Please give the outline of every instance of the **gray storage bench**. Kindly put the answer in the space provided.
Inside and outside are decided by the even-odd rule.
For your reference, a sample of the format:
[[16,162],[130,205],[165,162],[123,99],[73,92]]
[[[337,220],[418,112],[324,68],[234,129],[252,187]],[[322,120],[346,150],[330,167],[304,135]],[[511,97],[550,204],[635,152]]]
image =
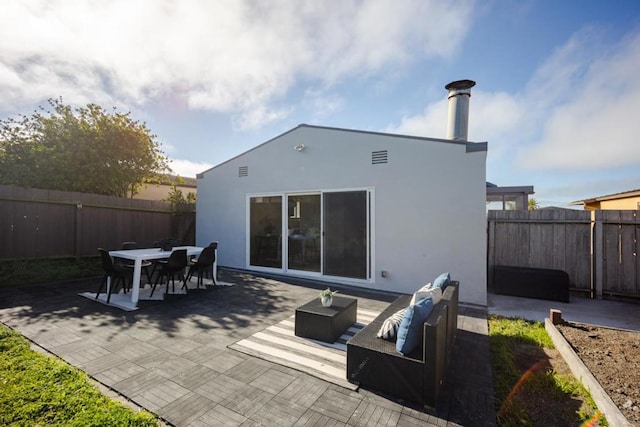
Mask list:
[[396,343],[375,337],[384,320],[397,311],[408,306],[412,295],[401,295],[370,323],[347,342],[347,380],[364,388],[380,391],[395,397],[435,408],[439,392],[444,382],[449,356],[457,328],[458,297],[459,283],[452,281],[444,290],[442,300],[433,309],[424,325],[422,343],[411,353],[405,356],[396,351]]

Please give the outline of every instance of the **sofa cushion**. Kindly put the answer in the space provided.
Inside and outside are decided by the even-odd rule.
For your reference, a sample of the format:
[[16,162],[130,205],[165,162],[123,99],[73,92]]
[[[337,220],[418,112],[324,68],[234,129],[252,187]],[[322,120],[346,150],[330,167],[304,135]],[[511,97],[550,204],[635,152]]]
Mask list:
[[410,303],[412,305],[424,298],[431,297],[434,305],[438,304],[442,297],[442,289],[439,287],[434,287],[431,282],[427,284],[414,293]]
[[431,298],[427,297],[408,307],[398,330],[396,345],[396,351],[405,356],[421,344],[423,332],[423,325],[426,320],[433,309],[434,305]]
[[443,290],[449,285],[450,281],[450,272],[445,272],[447,273],[443,273],[436,278],[433,282],[433,287],[438,287],[442,290]]
[[391,341],[396,341],[397,332],[406,312],[407,308],[402,309],[397,311],[386,319],[384,321],[377,333],[377,338],[385,339]]

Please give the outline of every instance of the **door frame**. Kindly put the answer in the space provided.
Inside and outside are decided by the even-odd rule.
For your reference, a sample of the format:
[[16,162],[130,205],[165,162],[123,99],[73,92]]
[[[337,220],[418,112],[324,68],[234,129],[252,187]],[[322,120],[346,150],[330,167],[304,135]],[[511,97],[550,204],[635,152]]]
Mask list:
[[[273,192],[248,193],[245,197],[246,215],[245,249],[246,269],[255,271],[313,278],[347,284],[352,283],[358,284],[375,282],[375,218],[375,187],[350,187],[346,188]],[[366,226],[367,240],[367,271],[366,278],[362,279],[347,277],[325,275],[323,271],[324,261],[324,193],[354,192],[356,191],[365,191],[367,203],[366,211],[367,215]],[[284,234],[288,227],[288,196],[299,196],[302,195],[320,195],[320,225],[321,229],[320,250],[320,272],[315,272],[288,268],[288,240]],[[266,267],[251,265],[251,241],[250,218],[251,199],[257,197],[275,197],[282,196],[282,211],[281,215],[282,227],[281,245],[282,249],[282,264],[281,268]]]

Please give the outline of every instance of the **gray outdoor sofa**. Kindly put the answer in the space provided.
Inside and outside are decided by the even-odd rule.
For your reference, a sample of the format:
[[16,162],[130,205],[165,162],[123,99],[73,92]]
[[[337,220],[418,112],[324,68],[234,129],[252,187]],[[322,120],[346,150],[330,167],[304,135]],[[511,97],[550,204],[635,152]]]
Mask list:
[[364,388],[382,392],[400,399],[435,408],[440,390],[443,384],[451,350],[457,329],[458,298],[459,282],[452,281],[445,289],[441,301],[435,305],[423,327],[422,344],[408,355],[404,356],[397,352],[395,343],[376,337],[377,332],[384,321],[395,312],[408,306],[412,295],[402,295],[392,303],[373,321],[359,332],[347,342],[347,380]]

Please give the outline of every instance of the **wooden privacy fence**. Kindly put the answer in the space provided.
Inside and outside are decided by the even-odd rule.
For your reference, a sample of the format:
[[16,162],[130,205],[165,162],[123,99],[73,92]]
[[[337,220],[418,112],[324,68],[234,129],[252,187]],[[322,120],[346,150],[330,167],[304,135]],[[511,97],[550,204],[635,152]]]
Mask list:
[[600,210],[595,212],[593,240],[595,248],[599,248],[594,259],[594,274],[595,290],[598,295],[627,296],[640,297],[640,266],[638,258],[638,242],[640,222],[637,211],[628,210],[612,211]]
[[638,260],[638,242],[640,222],[636,211],[585,211],[551,209],[530,211],[488,211],[488,281],[490,289],[493,283],[493,266],[500,265],[557,269],[564,270],[569,274],[571,290],[593,298],[614,297],[640,298],[640,264]]
[[193,207],[175,212],[169,202],[121,198],[83,193],[33,189],[0,185],[0,259],[11,258],[96,255],[98,246],[107,249],[120,248],[123,241],[136,241],[139,245],[150,247],[156,240],[171,237],[183,240],[187,245],[195,242],[195,215]]

